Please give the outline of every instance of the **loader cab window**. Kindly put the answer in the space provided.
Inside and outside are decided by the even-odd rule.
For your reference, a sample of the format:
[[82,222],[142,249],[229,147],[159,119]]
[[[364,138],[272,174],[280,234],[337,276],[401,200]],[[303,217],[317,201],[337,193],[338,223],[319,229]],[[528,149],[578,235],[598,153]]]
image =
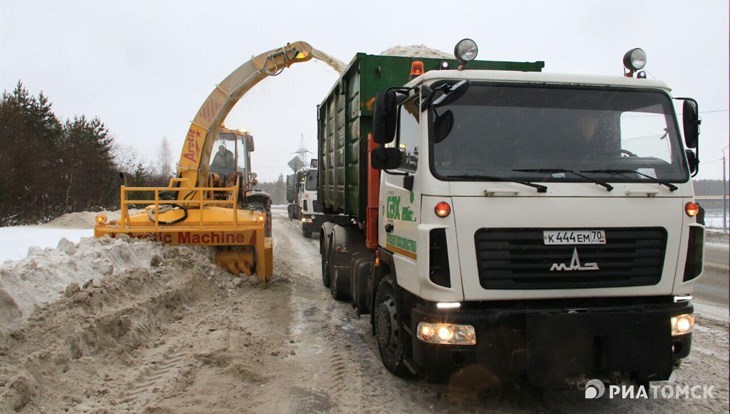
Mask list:
[[236,142],[236,150],[235,154],[236,158],[236,172],[245,172],[247,171],[250,159],[248,149],[247,150],[245,139],[239,136]]
[[216,152],[213,157],[210,167],[210,170],[218,174],[225,175],[235,172],[236,168],[235,146],[230,142],[222,140],[216,141]]
[[414,97],[403,104],[399,109],[398,136],[397,145],[401,150],[401,154],[403,161],[399,169],[404,171],[415,172],[417,168],[420,142],[420,127],[419,118],[420,114],[418,102],[418,98]]

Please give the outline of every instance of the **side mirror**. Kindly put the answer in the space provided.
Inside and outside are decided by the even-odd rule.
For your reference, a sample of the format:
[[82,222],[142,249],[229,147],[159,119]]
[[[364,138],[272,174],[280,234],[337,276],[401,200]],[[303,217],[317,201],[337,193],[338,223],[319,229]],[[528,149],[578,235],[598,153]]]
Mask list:
[[378,170],[389,170],[398,168],[401,164],[401,152],[399,148],[390,148],[380,147],[373,150],[371,154],[371,167]]
[[699,128],[701,121],[699,118],[698,104],[694,99],[688,98],[684,98],[683,109],[683,126],[685,137],[685,143],[688,148],[696,148],[698,144],[698,139],[700,132]]
[[434,132],[434,142],[438,143],[444,140],[448,136],[452,129],[454,125],[454,118],[453,113],[450,109],[445,112],[437,116],[436,117],[433,124]]
[[384,92],[377,92],[373,118],[373,138],[374,142],[382,145],[393,141],[395,135],[396,113],[397,99],[396,92],[392,90]]
[[249,152],[254,152],[254,147],[255,149],[253,136],[249,136],[251,135],[245,137],[245,139],[246,147]]
[[696,155],[692,150],[688,149],[685,152],[688,163],[692,176],[696,175],[698,171],[699,165],[699,160]]

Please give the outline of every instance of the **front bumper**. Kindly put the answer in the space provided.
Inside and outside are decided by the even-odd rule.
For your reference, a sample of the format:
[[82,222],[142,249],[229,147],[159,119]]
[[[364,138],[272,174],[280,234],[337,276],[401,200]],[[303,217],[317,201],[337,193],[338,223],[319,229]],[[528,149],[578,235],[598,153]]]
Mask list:
[[671,316],[694,312],[690,302],[673,303],[669,298],[640,298],[627,299],[536,301],[466,304],[460,309],[445,312],[437,309],[432,302],[419,302],[411,313],[411,327],[416,328],[419,322],[444,322],[471,325],[476,329],[477,343],[473,346],[456,346],[429,344],[413,338],[413,360],[420,369],[441,374],[472,366],[479,366],[504,383],[525,378],[537,386],[556,388],[567,386],[570,379],[584,376],[590,378],[608,378],[617,373],[640,382],[664,380],[668,378],[676,361],[687,356],[691,346],[691,334],[671,337]]

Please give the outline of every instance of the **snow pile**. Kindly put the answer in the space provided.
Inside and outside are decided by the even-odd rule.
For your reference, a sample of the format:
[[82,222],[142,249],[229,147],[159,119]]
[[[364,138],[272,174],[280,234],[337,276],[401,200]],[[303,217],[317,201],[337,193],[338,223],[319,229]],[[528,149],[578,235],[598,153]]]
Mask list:
[[4,227],[0,228],[0,263],[8,264],[7,261],[25,258],[32,249],[45,248],[55,248],[61,238],[65,238],[76,243],[83,238],[93,236],[93,229],[79,229],[55,228],[40,226],[15,226],[13,227]]
[[95,223],[95,216],[100,213],[93,212],[77,212],[66,214],[50,222],[42,225],[46,227],[62,228],[85,229],[89,229],[94,227]]
[[[121,213],[120,209],[115,211],[108,211],[92,212],[88,211],[80,212],[68,213],[48,223],[41,225],[45,227],[77,229],[93,229],[95,225],[95,219],[97,215],[101,213],[106,214],[109,220],[115,220],[121,218]],[[130,209],[128,214],[134,214],[141,210],[134,209]]]
[[451,54],[435,49],[433,49],[421,44],[422,45],[410,45],[406,46],[398,45],[391,47],[379,54],[383,55],[392,56],[415,57],[431,58],[450,59],[454,58],[453,54]]
[[107,276],[134,268],[147,268],[154,267],[160,263],[166,247],[159,243],[122,236],[115,238],[83,238],[77,245],[65,238],[61,239],[56,249],[31,247],[26,258],[17,261],[7,262],[0,267],[0,326],[25,320],[30,316],[36,306],[57,300],[62,295],[87,284],[97,284]]

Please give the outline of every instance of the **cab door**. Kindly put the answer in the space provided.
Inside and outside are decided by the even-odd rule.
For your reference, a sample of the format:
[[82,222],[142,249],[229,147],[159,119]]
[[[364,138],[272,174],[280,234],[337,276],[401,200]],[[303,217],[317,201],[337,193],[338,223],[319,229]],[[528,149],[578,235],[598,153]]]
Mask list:
[[418,167],[419,149],[421,139],[419,100],[418,96],[414,96],[403,103],[398,109],[396,136],[395,142],[387,146],[395,146],[401,150],[401,165],[395,170],[384,170],[381,175],[380,199],[379,244],[394,254],[399,284],[403,278],[414,278],[416,273],[418,228],[421,197],[413,191],[413,179]]

